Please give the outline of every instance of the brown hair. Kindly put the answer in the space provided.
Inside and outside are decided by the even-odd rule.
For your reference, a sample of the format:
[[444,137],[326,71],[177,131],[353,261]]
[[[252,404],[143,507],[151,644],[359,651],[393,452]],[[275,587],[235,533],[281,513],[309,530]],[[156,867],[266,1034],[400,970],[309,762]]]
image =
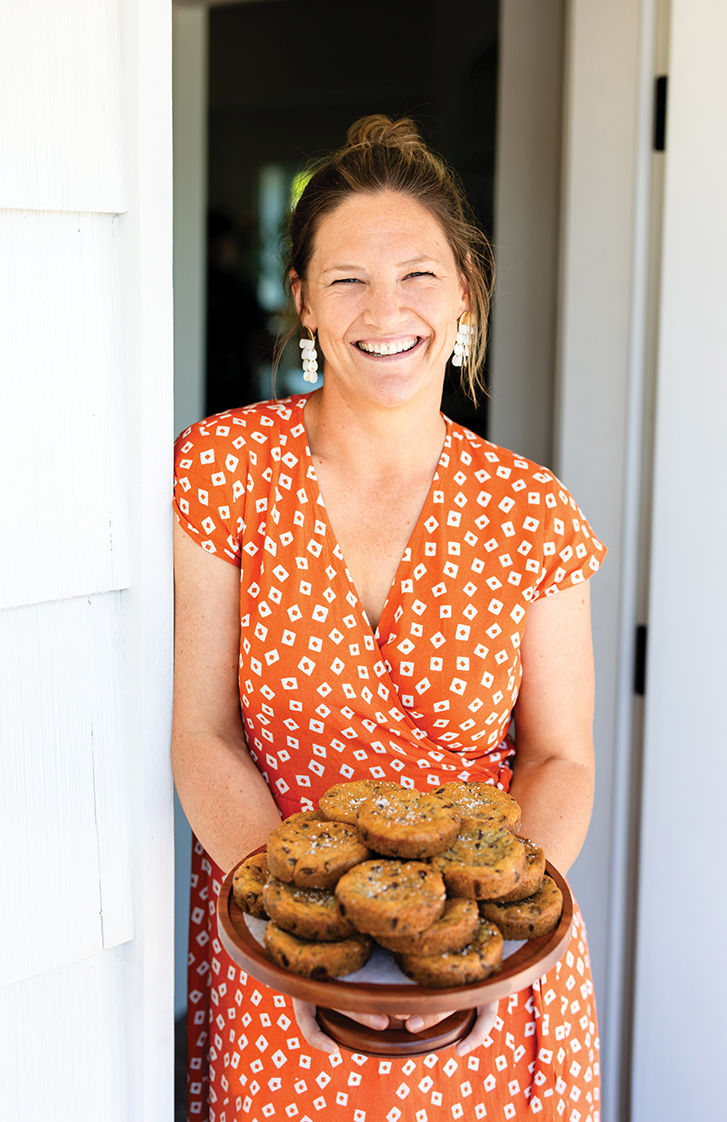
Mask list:
[[[470,345],[470,357],[461,367],[462,388],[476,402],[476,392],[483,387],[482,371],[486,347],[486,333],[494,271],[492,251],[485,235],[477,226],[458,179],[452,169],[424,143],[413,121],[407,118],[392,119],[381,114],[358,119],[348,131],[346,146],[317,166],[289,217],[287,233],[287,250],[283,280],[291,305],[290,276],[291,270],[304,284],[320,220],[351,195],[359,193],[373,194],[386,190],[396,191],[423,204],[438,221],[453,252],[456,264],[466,283],[470,306],[469,320],[473,328]],[[299,327],[296,321],[280,342],[277,351],[278,356]]]

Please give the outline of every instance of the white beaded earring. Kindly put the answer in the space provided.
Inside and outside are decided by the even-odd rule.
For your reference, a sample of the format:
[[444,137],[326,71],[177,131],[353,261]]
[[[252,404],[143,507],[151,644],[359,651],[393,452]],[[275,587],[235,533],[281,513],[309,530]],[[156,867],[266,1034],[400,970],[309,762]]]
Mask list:
[[458,327],[454,350],[451,360],[453,366],[460,367],[466,364],[470,356],[470,345],[474,331],[473,327],[469,323],[469,313],[464,312],[458,321]]
[[302,366],[304,373],[304,381],[312,383],[317,382],[318,378],[317,369],[318,371],[317,354],[315,343],[315,337],[310,328],[305,328],[309,332],[310,338],[300,340],[299,344],[301,351]]

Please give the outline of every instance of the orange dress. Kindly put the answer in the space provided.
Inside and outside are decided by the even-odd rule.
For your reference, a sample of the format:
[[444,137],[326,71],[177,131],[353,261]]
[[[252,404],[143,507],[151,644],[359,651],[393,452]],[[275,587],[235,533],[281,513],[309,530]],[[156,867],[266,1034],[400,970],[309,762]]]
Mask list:
[[[230,411],[190,427],[177,441],[175,510],[182,526],[205,550],[241,568],[239,681],[242,718],[248,746],[283,816],[311,807],[336,782],[373,776],[425,790],[455,778],[490,781],[507,791],[517,751],[507,734],[522,675],[519,646],[531,602],[583,581],[598,569],[605,553],[573,500],[552,473],[448,421],[444,447],[430,490],[390,591],[376,632],[372,631],[326,516],[306,438],[303,396]],[[194,847],[189,955],[188,1036],[188,1118],[213,1122],[261,1122],[269,1118],[299,1122],[447,1122],[451,1119],[519,1119],[536,1115],[553,1122],[599,1122],[599,1045],[585,928],[577,911],[569,950],[555,968],[528,989],[503,1002],[489,1043],[462,1058],[452,1048],[415,1059],[382,1060],[349,1053],[325,1054],[310,1048],[299,1034],[290,1000],[242,972],[220,947],[214,913],[223,874],[198,843]]]

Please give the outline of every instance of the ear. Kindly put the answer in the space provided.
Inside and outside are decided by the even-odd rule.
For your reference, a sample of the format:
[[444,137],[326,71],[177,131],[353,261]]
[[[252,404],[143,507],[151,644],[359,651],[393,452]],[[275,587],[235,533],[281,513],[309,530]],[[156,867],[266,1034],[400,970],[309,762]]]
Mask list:
[[[463,272],[460,276],[460,297],[461,303],[459,315],[470,310],[470,304],[467,279],[466,275]],[[468,265],[470,264],[471,258],[469,252],[467,255]]]
[[292,269],[289,275],[290,288],[292,294],[297,312],[302,325],[311,329],[315,335],[316,328],[306,301],[304,286],[302,279]]

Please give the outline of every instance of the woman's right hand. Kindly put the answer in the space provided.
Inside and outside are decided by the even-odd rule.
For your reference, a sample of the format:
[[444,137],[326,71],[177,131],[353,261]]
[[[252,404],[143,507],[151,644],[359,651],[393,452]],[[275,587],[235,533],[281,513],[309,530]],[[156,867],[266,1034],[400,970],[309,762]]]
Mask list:
[[[329,1053],[339,1052],[339,1045],[323,1032],[316,1019],[317,1005],[293,998],[293,1007],[298,1026],[306,1042],[314,1049]],[[382,1031],[389,1026],[389,1018],[380,1014],[361,1014],[340,1010],[336,1010],[350,1019],[369,1028]]]

